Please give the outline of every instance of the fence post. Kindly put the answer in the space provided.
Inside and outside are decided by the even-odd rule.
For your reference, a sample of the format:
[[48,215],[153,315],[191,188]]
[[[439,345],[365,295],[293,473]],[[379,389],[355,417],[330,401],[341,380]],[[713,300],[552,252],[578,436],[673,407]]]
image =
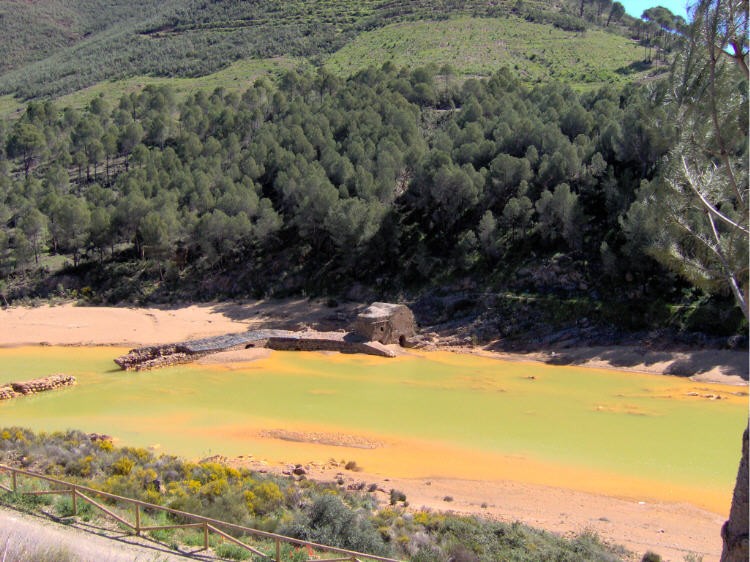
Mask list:
[[17,473],[13,470],[11,471],[12,479],[12,487],[14,494],[17,490]]
[[140,506],[139,504],[135,504],[135,525],[136,529],[135,529],[137,537],[138,536],[140,536],[141,516],[140,510]]
[[281,554],[280,550],[281,542],[279,538],[276,538],[275,540],[276,558],[276,562],[281,562]]
[[72,503],[72,507],[73,515],[76,516],[77,514],[77,491],[75,487],[72,487],[71,490]]
[[209,532],[208,523],[204,521],[203,525],[204,541],[204,549],[208,551],[209,545]]

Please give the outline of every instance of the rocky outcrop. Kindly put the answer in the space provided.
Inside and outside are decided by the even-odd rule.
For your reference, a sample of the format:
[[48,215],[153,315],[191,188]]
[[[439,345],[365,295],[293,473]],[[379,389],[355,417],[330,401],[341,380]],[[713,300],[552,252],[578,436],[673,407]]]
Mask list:
[[54,374],[46,377],[23,382],[12,382],[0,387],[0,400],[12,399],[21,396],[31,395],[37,393],[56,389],[61,387],[73,385],[77,382],[74,376],[63,374]]
[[732,500],[729,518],[722,527],[723,548],[721,562],[746,562],[750,559],[748,537],[748,528],[749,524],[748,515],[749,506],[748,499],[748,428],[746,427],[743,434],[742,443],[742,453]]

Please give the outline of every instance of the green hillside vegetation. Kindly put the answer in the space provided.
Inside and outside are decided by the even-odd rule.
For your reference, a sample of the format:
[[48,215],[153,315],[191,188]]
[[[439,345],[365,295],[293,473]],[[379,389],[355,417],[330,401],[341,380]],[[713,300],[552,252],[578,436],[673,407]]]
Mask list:
[[[240,59],[263,59],[279,57],[307,57],[318,63],[363,33],[404,21],[416,22],[469,17],[504,21],[494,33],[499,34],[509,18],[520,26],[522,21],[578,33],[568,37],[572,42],[583,39],[588,28],[628,34],[628,27],[605,26],[608,2],[587,3],[583,18],[578,17],[577,2],[550,3],[531,0],[521,2],[506,0],[490,3],[478,0],[399,0],[395,2],[335,0],[240,2],[235,0],[209,3],[196,0],[185,2],[105,2],[101,0],[80,0],[72,2],[29,3],[21,10],[14,10],[15,2],[7,2],[0,23],[8,58],[0,78],[0,95],[12,94],[23,99],[60,96],[106,81],[140,76],[189,77],[203,76],[217,71]],[[579,58],[576,47],[563,47],[572,54],[557,58],[538,53],[540,70],[531,71],[532,78],[553,75],[551,67],[561,62],[567,66]],[[489,73],[497,58],[480,40],[479,63],[484,74]],[[587,73],[585,66],[572,72],[562,68],[554,70],[562,77]],[[434,61],[436,55],[428,54],[425,59],[409,61],[418,64]],[[529,59],[535,52],[523,54],[521,49],[515,56]],[[356,63],[359,69],[373,62],[365,59]],[[536,51],[536,41],[527,40],[529,50]],[[614,50],[610,48],[598,58],[608,57]],[[460,46],[461,52],[470,50],[472,45]],[[460,32],[461,41],[473,39]],[[601,83],[610,77],[597,77],[593,79]],[[624,67],[640,59],[625,61]],[[585,40],[585,50],[592,46]],[[394,30],[385,33],[392,38]]]
[[341,76],[347,76],[372,65],[388,61],[398,66],[416,67],[431,64],[442,65],[449,61],[457,75],[487,77],[503,66],[511,68],[522,81],[533,83],[554,79],[559,80],[577,89],[597,87],[606,84],[622,84],[647,76],[652,70],[646,64],[644,70],[638,70],[637,62],[643,59],[643,49],[634,41],[622,36],[595,29],[582,34],[514,17],[504,18],[478,18],[461,17],[440,21],[423,21],[398,23],[362,34],[325,60],[325,67]]
[[[375,296],[414,293],[458,282],[498,293],[565,297],[600,318],[639,327],[658,325],[697,326],[696,306],[720,307],[724,314],[702,328],[730,334],[739,327],[732,307],[670,276],[648,256],[648,223],[630,205],[658,175],[658,164],[673,146],[675,135],[666,116],[667,91],[660,83],[637,87],[650,52],[662,58],[679,44],[678,21],[663,10],[637,22],[608,17],[607,2],[487,2],[434,0],[354,3],[325,1],[256,3],[163,3],[145,19],[124,17],[45,59],[0,76],[8,92],[57,96],[57,102],[34,102],[22,107],[8,95],[0,97],[0,111],[13,117],[0,130],[0,293],[10,299],[80,291],[96,303],[309,293],[339,295],[351,286],[364,286]],[[522,334],[521,325],[497,328]],[[552,279],[543,273],[548,266],[559,272]],[[60,273],[60,255],[70,260]],[[623,36],[639,35],[642,46]]]
[[154,7],[159,5],[151,0],[139,0],[124,2],[115,2],[99,0],[49,0],[42,2],[21,2],[14,0],[0,0],[0,36],[4,37],[0,45],[0,73],[14,68],[18,68],[29,62],[38,60],[76,44],[91,35],[115,26],[126,25],[129,21],[146,19],[155,12]]
[[[417,562],[528,560],[530,552],[539,559],[567,562],[617,562],[630,554],[621,547],[605,545],[590,531],[568,539],[518,523],[503,523],[425,510],[407,511],[408,498],[399,490],[390,490],[390,506],[380,508],[373,494],[378,486],[363,482],[357,492],[344,489],[345,480],[323,483],[289,477],[281,477],[232,468],[216,462],[191,462],[169,455],[156,455],[144,449],[114,446],[110,440],[92,440],[83,432],[73,431],[36,434],[21,428],[0,428],[0,461],[6,463],[22,458],[25,467],[114,494],[309,541]],[[32,509],[42,506],[61,517],[70,517],[73,513],[70,497],[26,496],[0,491],[0,502]],[[160,530],[148,532],[153,540],[175,546],[203,545],[202,530]],[[182,519],[144,509],[141,525],[165,525],[185,523]],[[248,553],[212,541],[211,547],[225,558],[248,559]],[[308,552],[284,549],[283,560],[308,560]],[[78,509],[82,519],[89,522],[96,510],[79,500]],[[254,546],[272,555],[274,543],[245,537]],[[110,509],[132,519],[132,507],[106,502]],[[11,478],[3,474],[0,482],[9,487]],[[39,481],[25,480],[29,489]]]
[[[265,76],[273,80],[277,79],[287,70],[310,67],[306,59],[298,59],[287,57],[278,57],[271,59],[244,59],[236,61],[225,68],[209,75],[195,78],[177,77],[136,76],[119,80],[108,80],[56,98],[55,103],[61,106],[79,109],[85,109],[95,98],[99,98],[110,106],[117,105],[121,96],[140,93],[147,86],[154,87],[169,86],[178,100],[182,101],[187,95],[199,91],[210,93],[219,88],[229,92],[246,90],[258,77]],[[19,118],[27,105],[10,95],[0,96],[0,118]]]
[[[659,160],[671,147],[674,134],[664,123],[664,87],[605,89],[580,94],[556,82],[528,88],[506,69],[485,80],[450,81],[444,68],[398,69],[387,62],[381,69],[369,68],[345,81],[324,70],[285,72],[276,85],[261,79],[243,92],[198,90],[180,100],[170,86],[151,87],[124,96],[114,105],[97,96],[83,111],[37,102],[29,104],[23,116],[0,133],[8,159],[0,162],[0,273],[5,279],[5,298],[15,299],[27,294],[50,295],[59,287],[80,290],[96,302],[300,294],[340,294],[358,283],[382,295],[421,290],[465,279],[481,280],[482,289],[573,297],[621,322],[643,327],[670,321],[691,323],[687,318],[672,319],[660,301],[691,304],[700,295],[662,270],[646,253],[646,225],[628,211],[640,188],[655,177]],[[66,254],[72,262],[61,277],[49,276],[42,259],[47,254]],[[739,326],[730,306],[720,320],[701,327],[730,333]],[[538,272],[553,265],[561,273],[550,279]],[[502,331],[523,332],[524,325],[502,327]]]
[[246,90],[259,78],[263,76],[276,80],[286,71],[309,66],[305,59],[297,59],[286,57],[279,57],[272,59],[245,59],[237,61],[217,72],[198,78],[138,76],[120,80],[102,82],[56,99],[56,103],[63,107],[85,108],[96,98],[102,98],[110,107],[117,104],[122,96],[141,92],[146,86],[157,87],[168,86],[174,93],[177,100],[181,101],[190,94],[200,91],[210,94],[218,88],[228,92],[240,92]]

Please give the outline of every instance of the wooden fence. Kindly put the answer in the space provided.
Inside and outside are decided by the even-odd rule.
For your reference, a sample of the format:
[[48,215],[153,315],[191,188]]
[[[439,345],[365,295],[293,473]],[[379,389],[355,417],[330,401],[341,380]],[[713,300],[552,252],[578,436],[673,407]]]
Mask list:
[[[242,526],[101,491],[68,482],[44,475],[0,464],[0,474],[6,472],[10,474],[10,487],[0,483],[0,490],[10,493],[29,495],[67,495],[71,496],[73,517],[78,514],[78,501],[86,502],[128,528],[138,535],[145,531],[165,530],[184,528],[200,529],[203,533],[203,549],[209,549],[209,535],[212,533],[264,559],[282,562],[281,553],[281,544],[285,543],[315,551],[321,551],[336,558],[308,558],[311,562],[361,562],[365,561],[388,562],[400,562],[394,559],[328,546]],[[168,513],[193,522],[181,524],[150,526],[141,525],[142,509]],[[275,545],[275,555],[268,555],[228,534],[227,530],[272,541]],[[96,496],[132,505],[134,509],[132,522],[114,512],[91,497]],[[54,489],[26,491],[21,490],[19,485],[20,477],[29,478],[46,482],[54,486]]]

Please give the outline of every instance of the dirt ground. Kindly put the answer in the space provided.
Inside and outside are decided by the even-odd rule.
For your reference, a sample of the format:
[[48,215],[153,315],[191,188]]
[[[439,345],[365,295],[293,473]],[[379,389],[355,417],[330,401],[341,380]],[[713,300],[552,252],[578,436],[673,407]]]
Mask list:
[[[391,487],[406,493],[410,507],[470,513],[511,521],[516,520],[562,534],[574,534],[593,529],[607,540],[621,544],[641,555],[648,550],[659,552],[664,560],[682,561],[687,554],[696,553],[706,562],[719,559],[721,549],[720,528],[727,514],[718,514],[686,504],[653,503],[587,493],[579,490],[538,485],[515,481],[478,481],[454,479],[393,479],[386,475],[347,471],[337,466],[309,466],[309,477],[324,480],[344,479],[348,485],[360,482],[377,483],[385,502]],[[289,328],[326,324],[328,317],[345,315],[347,310],[327,308],[323,303],[300,300],[260,301],[241,304],[210,304],[168,308],[145,308],[79,307],[72,304],[31,308],[11,308],[0,310],[0,347],[40,344],[63,345],[113,345],[137,347],[242,331],[271,323]],[[725,350],[708,350],[672,352],[656,351],[632,347],[584,348],[516,355],[490,352],[479,349],[452,349],[457,352],[480,353],[506,360],[521,360],[684,376],[705,382],[748,385],[748,353]],[[268,350],[248,350],[209,357],[203,360],[226,362],[252,360]],[[259,470],[283,471],[288,469],[265,459],[233,459]]]
[[[377,485],[376,495],[382,506],[389,505],[390,489],[404,492],[411,510],[427,509],[482,516],[506,522],[520,521],[528,525],[571,537],[586,531],[595,531],[604,541],[624,546],[634,553],[632,560],[639,561],[644,553],[649,550],[659,553],[665,561],[683,561],[686,555],[693,554],[703,557],[704,562],[719,560],[721,549],[720,528],[727,517],[686,504],[656,503],[630,500],[572,490],[513,481],[483,481],[437,478],[395,478],[364,472],[346,470],[343,465],[328,464],[323,466],[312,464],[304,465],[306,477],[321,481],[343,481],[346,488]],[[260,471],[290,474],[294,465],[275,465],[247,458],[220,459],[228,464]]]
[[166,546],[150,539],[131,536],[119,531],[97,527],[81,522],[71,522],[66,525],[57,523],[44,516],[27,514],[8,508],[0,507],[0,560],[11,562],[17,559],[33,560],[37,555],[47,560],[77,560],[81,562],[173,562],[187,560],[182,556],[178,556]]
[[[60,345],[98,345],[139,346],[160,344],[243,331],[254,327],[269,326],[292,329],[315,325],[324,329],[327,324],[336,324],[336,318],[346,317],[357,305],[342,305],[335,309],[328,308],[321,302],[304,299],[290,299],[281,301],[255,301],[244,303],[203,304],[169,308],[81,307],[70,304],[29,308],[15,307],[0,309],[0,347],[41,344]],[[552,364],[581,366],[690,377],[701,382],[746,385],[748,380],[748,356],[746,352],[729,350],[655,351],[632,346],[587,347],[520,354],[499,353],[476,348],[449,348],[457,353],[477,353],[505,360],[539,361]]]

